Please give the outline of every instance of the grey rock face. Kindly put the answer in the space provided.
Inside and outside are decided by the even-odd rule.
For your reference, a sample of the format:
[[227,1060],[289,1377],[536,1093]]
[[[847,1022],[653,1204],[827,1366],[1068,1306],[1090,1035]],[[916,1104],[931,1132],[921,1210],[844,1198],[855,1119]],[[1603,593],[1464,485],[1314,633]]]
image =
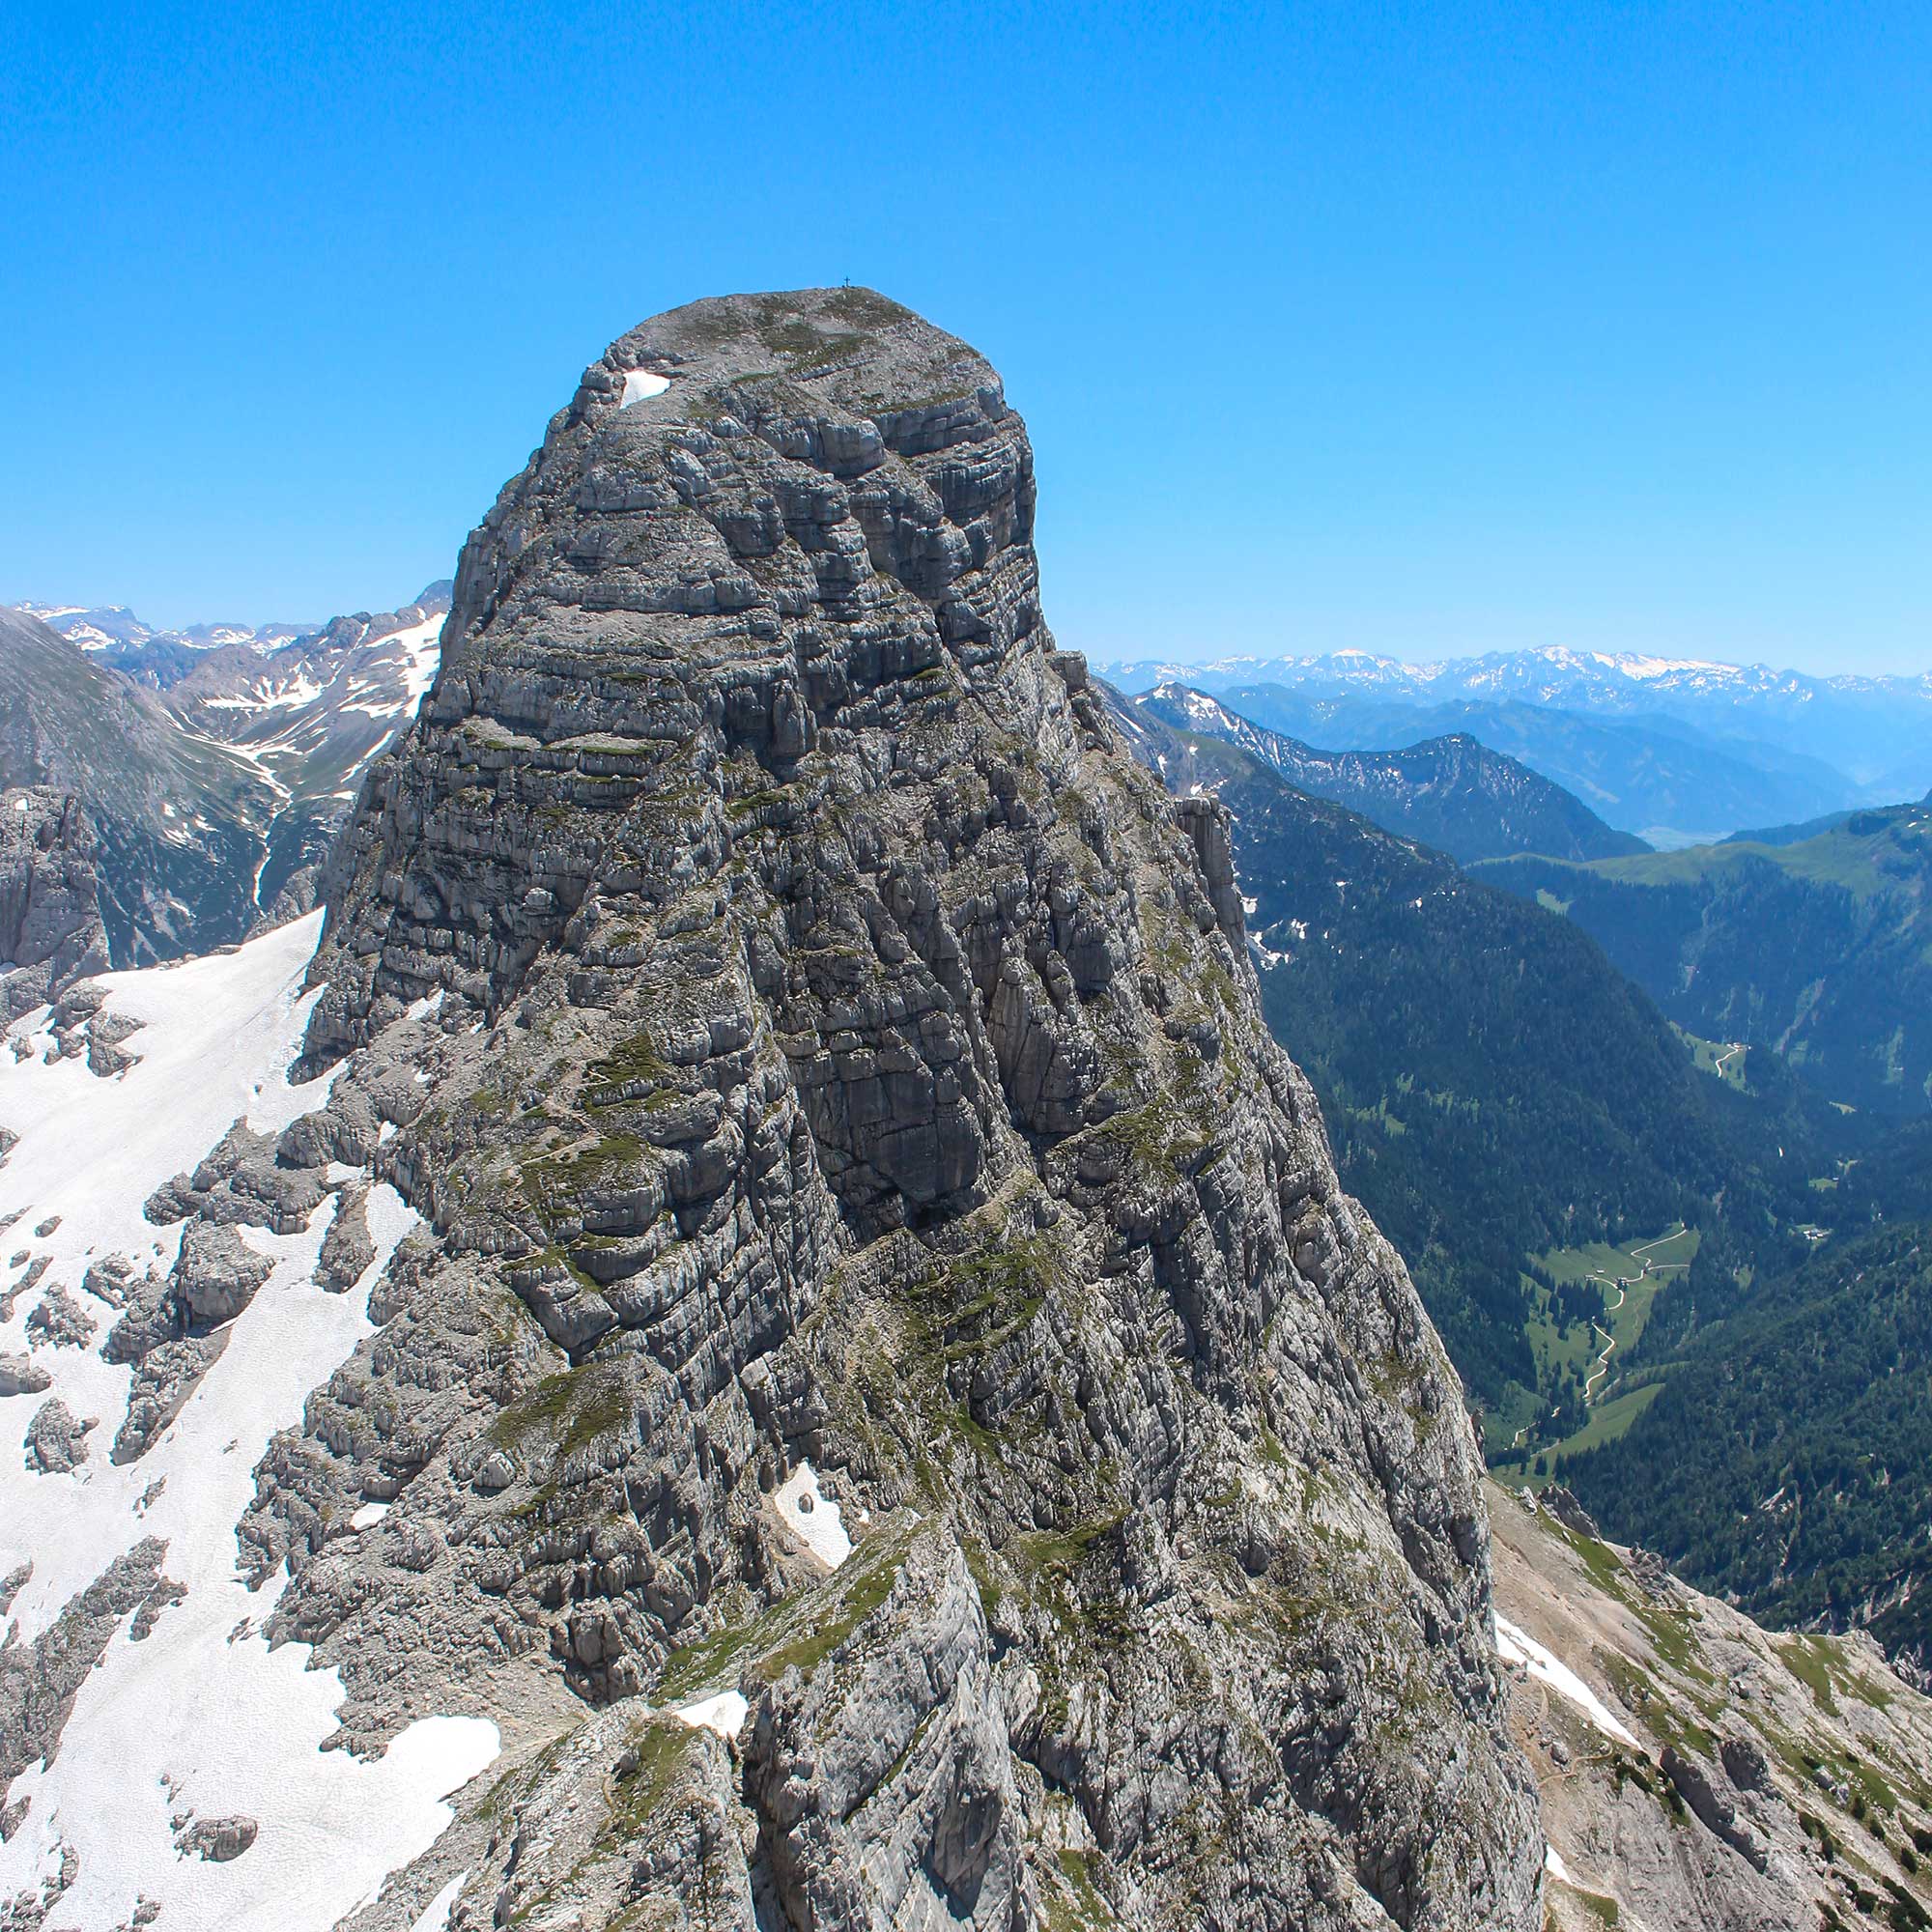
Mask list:
[[30,1471],[45,1474],[67,1473],[78,1467],[87,1459],[89,1448],[86,1436],[97,1425],[97,1418],[77,1419],[57,1397],[43,1405],[33,1417],[25,1436],[26,1465]]
[[1769,1857],[1766,1847],[1740,1821],[1736,1806],[1719,1790],[1709,1770],[1679,1752],[1674,1747],[1665,1746],[1661,1757],[1661,1769],[1689,1808],[1707,1829],[1737,1850],[1761,1873],[1768,1869]]
[[261,828],[276,807],[276,793],[242,761],[211,760],[154,698],[24,613],[0,608],[0,784],[57,792],[81,802],[95,837],[94,872],[107,943],[115,965],[128,965],[238,938],[245,927],[236,917],[262,851]]
[[28,1356],[0,1353],[0,1397],[43,1392],[50,1384],[50,1375]]
[[[1219,1927],[1537,1926],[1543,1841],[1491,1645],[1487,1520],[1456,1383],[1399,1259],[1337,1183],[1312,1094],[1263,1026],[1218,808],[1174,805],[1128,757],[1076,660],[1055,651],[1038,606],[1031,448],[993,371],[968,348],[866,290],[697,303],[614,343],[464,550],[438,683],[415,728],[376,767],[332,867],[306,1065],[348,1060],[328,1107],[282,1149],[303,1160],[394,1122],[376,1163],[431,1224],[399,1249],[370,1303],[383,1327],[270,1449],[241,1538],[257,1574],[294,1572],[270,1625],[343,1671],[345,1734],[373,1746],[411,1714],[560,1684],[596,1708],[514,1800],[516,1858],[493,1827],[503,1921],[562,1886],[585,1927],[712,1886],[719,1924],[775,1911],[821,1926],[1032,1923],[1049,1913]],[[769,1498],[808,1457],[859,1548],[829,1580]],[[716,1739],[624,1714],[672,1700],[666,1674],[753,1702],[736,1766]],[[621,1803],[569,1805],[630,1748],[657,1769]],[[362,1498],[393,1503],[380,1525],[349,1530]],[[669,387],[627,404],[640,368]]]
[[273,1262],[247,1247],[234,1227],[197,1222],[185,1230],[174,1272],[174,1290],[189,1322],[206,1329],[230,1321],[244,1309],[272,1271]]
[[107,969],[107,942],[98,898],[97,840],[77,799],[51,787],[25,787],[0,792],[0,1004],[9,1019],[52,1000],[74,981]]
[[24,1270],[0,1295],[0,1321],[11,1321],[18,1300],[36,1286],[51,1264],[50,1258],[45,1256],[34,1257],[30,1260],[24,1251],[14,1257],[10,1264],[17,1266],[23,1262],[28,1263]]
[[758,1917],[752,1875],[755,1841],[748,1848],[734,1762],[724,1741],[635,1702],[600,1714],[575,1731],[539,1774],[519,1778],[485,1838],[453,1852],[469,1869],[450,1920],[452,1926],[536,1923],[572,1915],[586,1927],[633,1923],[674,1932],[753,1932],[774,1921]]
[[59,1348],[85,1348],[97,1330],[97,1322],[61,1285],[55,1284],[47,1289],[27,1319],[26,1327],[30,1341]]
[[[1498,1611],[1577,1674],[1623,1729],[1612,1734],[1555,1683],[1520,1671],[1515,1718],[1544,1781],[1544,1827],[1561,1864],[1546,1890],[1547,1922],[1560,1932],[1587,1932],[1610,1922],[1698,1932],[1779,1932],[1802,1925],[1877,1931],[1915,1920],[1926,1885],[1913,1838],[1927,1830],[1917,1766],[1932,1761],[1932,1703],[1900,1682],[1870,1636],[1779,1636],[1622,1548],[1575,1529],[1537,1498],[1492,1490]],[[1893,1772],[1911,1780],[1918,1795],[1908,1802],[1889,1782]],[[1893,1806],[1871,1802],[1878,1791],[1893,1794]]]
[[127,1411],[110,1453],[110,1461],[119,1465],[137,1460],[169,1425],[226,1347],[230,1330],[224,1327],[208,1336],[181,1336],[165,1340],[141,1352],[135,1360]]
[[[172,1421],[229,1342],[228,1325],[272,1270],[272,1262],[249,1249],[231,1224],[197,1220],[185,1230],[174,1269],[166,1277],[152,1268],[139,1280],[124,1265],[109,1285],[121,1297],[123,1311],[100,1348],[105,1360],[133,1365],[127,1408],[109,1458],[117,1465],[137,1460]],[[189,1192],[191,1202],[204,1206],[209,1197]],[[151,1199],[146,1211],[154,1219],[156,1205]]]
[[185,1600],[187,1593],[186,1586],[173,1579],[161,1576],[144,1598],[129,1622],[128,1634],[130,1643],[143,1641],[151,1634],[165,1610]]
[[1042,1810],[1042,1786],[1015,1772],[1015,1757],[979,1595],[958,1544],[929,1535],[916,1541],[880,1614],[881,1629],[808,1679],[795,1665],[762,1693],[748,1741],[745,1789],[759,1822],[771,1877],[790,1922],[803,1924],[923,1923],[1002,1927],[1037,1918],[1040,1907],[1025,1850]]
[[194,1856],[213,1862],[228,1862],[241,1856],[252,1846],[259,1833],[258,1821],[242,1813],[218,1818],[194,1820],[176,1834],[176,1845],[184,1856]]
[[1773,1790],[1769,1761],[1761,1746],[1749,1738],[1725,1739],[1720,1746],[1720,1758],[1725,1772],[1731,1781],[1741,1792],[1763,1795]]
[[360,1186],[338,1195],[336,1208],[321,1247],[315,1277],[332,1292],[343,1293],[354,1287],[373,1261],[377,1251],[367,1221],[367,1186]]
[[107,1334],[101,1348],[103,1358],[112,1363],[137,1362],[149,1350],[185,1333],[184,1314],[172,1279],[152,1268],[142,1278],[127,1282],[122,1315]]
[[56,1620],[34,1642],[0,1645],[0,1781],[9,1782],[36,1759],[53,1760],[75,1696],[124,1618],[140,1605],[157,1583],[167,1545],[158,1538],[146,1538],[114,1561],[98,1579],[67,1604]]
[[1595,1521],[1570,1490],[1562,1485],[1551,1484],[1546,1486],[1536,1493],[1536,1501],[1563,1525],[1580,1535],[1594,1539],[1599,1537],[1601,1533]]

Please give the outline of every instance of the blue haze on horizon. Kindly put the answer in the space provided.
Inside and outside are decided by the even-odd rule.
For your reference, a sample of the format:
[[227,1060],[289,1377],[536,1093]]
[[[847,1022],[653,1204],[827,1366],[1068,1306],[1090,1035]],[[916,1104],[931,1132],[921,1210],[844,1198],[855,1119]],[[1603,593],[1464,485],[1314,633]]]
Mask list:
[[1914,4],[1180,7],[426,5],[17,5],[0,75],[0,235],[11,294],[0,309],[0,598],[130,604],[151,621],[307,619],[396,602],[452,568],[458,547],[606,342],[644,316],[705,294],[844,281],[874,285],[971,341],[1000,367],[1037,450],[1047,613],[1063,642],[1102,660],[1364,648],[1421,658],[1548,643],[1837,669],[1919,670],[1932,664],[1932,8]]

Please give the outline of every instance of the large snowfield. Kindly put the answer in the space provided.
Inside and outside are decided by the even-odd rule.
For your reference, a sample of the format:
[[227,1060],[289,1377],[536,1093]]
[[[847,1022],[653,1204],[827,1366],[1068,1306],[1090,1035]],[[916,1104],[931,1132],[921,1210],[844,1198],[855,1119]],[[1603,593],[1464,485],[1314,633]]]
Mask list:
[[[166,1270],[182,1232],[147,1223],[142,1205],[156,1185],[199,1161],[240,1115],[270,1130],[323,1103],[327,1082],[293,1089],[285,1078],[314,997],[300,983],[321,929],[319,913],[224,954],[105,978],[110,1009],[144,1022],[125,1044],[139,1064],[106,1080],[73,1058],[46,1064],[45,1009],[16,1024],[35,1049],[24,1060],[0,1050],[0,1123],[20,1137],[0,1169],[1,1253],[49,1257],[51,1265],[0,1327],[0,1351],[31,1356],[54,1380],[50,1390],[0,1399],[0,1575],[30,1559],[34,1571],[14,1604],[9,1643],[29,1643],[119,1555],[148,1536],[167,1541],[162,1575],[187,1591],[137,1642],[126,1618],[79,1692],[52,1763],[29,1767],[4,1796],[29,1808],[0,1852],[0,1899],[37,1889],[60,1870],[64,1847],[79,1860],[73,1884],[47,1918],[48,1927],[101,1932],[128,1921],[143,1899],[159,1906],[158,1932],[323,1932],[431,1843],[452,1815],[442,1800],[497,1757],[497,1730],[485,1719],[445,1715],[417,1720],[374,1762],[325,1749],[343,1692],[333,1670],[310,1670],[306,1646],[270,1647],[260,1634],[282,1579],[251,1592],[239,1577],[236,1526],[254,1494],[254,1469],[274,1432],[299,1424],[303,1401],[370,1332],[368,1291],[415,1216],[387,1185],[369,1200],[378,1258],[350,1293],[327,1294],[310,1276],[334,1200],[298,1235],[242,1234],[277,1267],[234,1323],[229,1345],[163,1436],[137,1462],[116,1468],[107,1454],[126,1408],[130,1371],[99,1353],[117,1312],[80,1290],[88,1262],[115,1253]],[[30,1418],[54,1396],[94,1426],[87,1460],[72,1474],[31,1473],[19,1443]],[[84,1348],[29,1346],[26,1319],[56,1282],[84,1306],[98,1330]],[[253,1846],[227,1863],[178,1850],[175,1824],[187,1812],[204,1821],[243,1814],[260,1824]],[[0,1293],[22,1272],[0,1271]]]

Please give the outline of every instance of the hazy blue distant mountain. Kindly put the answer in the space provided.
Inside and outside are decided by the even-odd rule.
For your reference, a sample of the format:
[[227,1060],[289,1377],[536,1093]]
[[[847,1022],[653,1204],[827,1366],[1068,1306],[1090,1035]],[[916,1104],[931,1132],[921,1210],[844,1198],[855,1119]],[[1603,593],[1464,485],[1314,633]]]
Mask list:
[[1356,651],[1299,658],[1231,657],[1190,667],[1152,662],[1098,668],[1120,690],[1142,694],[1167,678],[1209,693],[1259,723],[1312,743],[1380,749],[1463,730],[1526,763],[1577,795],[1610,824],[1666,845],[1719,838],[1742,827],[1804,821],[1852,807],[1920,795],[1932,781],[1932,673],[1907,677],[1816,677],[1793,671],[1558,648],[1413,665]]
[[1649,849],[1641,838],[1610,828],[1573,795],[1516,759],[1487,748],[1465,733],[1432,739],[1403,750],[1325,752],[1254,724],[1207,695],[1172,683],[1133,699],[1136,709],[1179,728],[1237,744],[1267,763],[1301,791],[1342,803],[1382,827],[1439,849],[1463,862],[1528,851],[1582,859],[1630,855]]
[[1213,694],[1241,715],[1293,738],[1368,749],[1398,749],[1461,731],[1511,756],[1575,795],[1610,825],[1655,844],[1675,845],[1716,838],[1741,825],[1812,816],[1855,803],[1856,789],[1843,775],[1780,748],[1710,740],[1671,719],[1598,718],[1520,701],[1489,702],[1472,699],[1425,704],[1362,696],[1327,696],[1277,686],[1237,685]]
[[1794,824],[1758,828],[1748,828],[1733,833],[1720,842],[1724,844],[1755,844],[1776,846],[1796,844],[1839,827],[1855,815],[1854,810],[1844,810]]
[[[1911,676],[1814,675],[1757,665],[1740,667],[1689,658],[1582,651],[1557,646],[1417,665],[1355,650],[1294,658],[1230,657],[1196,666],[1140,664],[1098,668],[1119,688],[1137,694],[1169,676],[1222,696],[1233,686],[1272,685],[1321,695],[1428,704],[1456,700],[1535,704],[1595,717],[1671,718],[1715,740],[1739,740],[1799,753],[1841,771],[1864,791],[1845,803],[1866,803],[1918,794],[1932,782],[1932,671]],[[1900,783],[1906,769],[1919,775]]]

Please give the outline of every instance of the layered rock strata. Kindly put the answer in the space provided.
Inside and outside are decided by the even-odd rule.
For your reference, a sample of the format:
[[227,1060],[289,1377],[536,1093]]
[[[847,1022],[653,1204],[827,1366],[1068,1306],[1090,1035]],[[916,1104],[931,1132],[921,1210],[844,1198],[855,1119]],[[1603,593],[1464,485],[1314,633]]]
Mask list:
[[[259,1576],[293,1571],[271,1625],[343,1671],[345,1742],[371,1748],[416,1709],[489,1708],[534,1743],[555,1729],[559,1687],[589,1711],[474,1806],[368,1921],[406,1924],[440,1896],[450,1922],[768,1924],[1535,1927],[1544,1846],[1493,1649],[1480,1467],[1453,1376],[1398,1257],[1338,1185],[1311,1091],[1263,1027],[1219,808],[1169,800],[1133,760],[1039,610],[1032,451],[994,371],[967,347],[867,290],[703,301],[635,329],[595,363],[464,551],[438,680],[414,729],[375,767],[332,867],[306,1070],[338,1069],[328,1103],[282,1135],[276,1166],[373,1159],[430,1224],[401,1246],[370,1303],[384,1324],[270,1452],[242,1535]],[[211,1219],[200,1173],[179,1181],[182,1208]]]

